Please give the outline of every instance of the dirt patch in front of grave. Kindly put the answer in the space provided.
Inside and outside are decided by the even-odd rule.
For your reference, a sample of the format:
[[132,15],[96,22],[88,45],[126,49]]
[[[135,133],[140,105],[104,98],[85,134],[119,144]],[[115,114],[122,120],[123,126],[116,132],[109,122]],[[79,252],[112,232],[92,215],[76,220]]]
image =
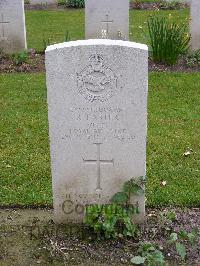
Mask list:
[[[30,49],[28,55],[26,62],[18,63],[16,57],[11,56],[7,55],[0,55],[0,73],[16,73],[14,72],[23,73],[28,73],[45,72],[45,57],[44,53],[36,53],[34,49]],[[183,58],[178,61],[178,63],[172,66],[170,66],[160,63],[156,63],[149,59],[149,72],[155,71],[158,72],[189,72],[187,73],[196,72],[200,72],[200,64],[196,66],[191,67],[187,66],[185,57]]]
[[146,2],[142,3],[139,1],[132,1],[130,4],[130,9],[148,10],[178,10],[182,9],[189,8],[189,4],[185,3],[181,3],[177,1],[175,1],[171,3],[166,1],[160,2]]
[[37,53],[32,49],[30,49],[26,59],[25,62],[19,62],[20,58],[20,53],[18,58],[16,55],[10,56],[12,55],[8,55],[0,54],[0,73],[10,73],[17,72],[30,73],[41,72],[45,72],[45,57],[44,53]]
[[[22,266],[29,265],[121,265],[131,265],[130,260],[137,252],[139,241],[149,241],[152,243],[156,243],[163,252],[168,262],[168,265],[180,265],[181,261],[176,252],[174,246],[168,245],[166,240],[171,232],[178,232],[183,229],[190,233],[193,227],[200,229],[200,208],[192,208],[190,209],[163,209],[159,210],[151,209],[147,209],[147,220],[144,225],[140,227],[140,234],[137,238],[106,240],[97,240],[95,236],[87,229],[79,225],[57,226],[52,221],[53,214],[51,209],[0,209],[0,265],[18,265]],[[197,246],[193,247],[186,242],[184,243],[187,251],[187,259],[184,265],[200,265],[200,239],[198,238]],[[176,213],[176,217],[173,221],[166,218],[170,212]]]
[[149,60],[149,65],[148,63],[149,71],[150,72],[154,71],[159,72],[184,72],[188,73],[195,72],[200,72],[200,63],[199,65],[195,65],[191,67],[188,66],[186,62],[186,58],[182,58],[178,60],[177,64],[173,65],[168,65],[161,63],[156,62],[156,63],[150,59]]
[[44,3],[42,4],[25,4],[24,6],[25,10],[61,10],[67,8],[64,5],[60,5],[52,3],[46,4],[48,3]]
[[[189,5],[185,3],[174,2],[170,4],[169,2],[157,2],[153,3],[147,2],[142,3],[139,1],[133,1],[131,2],[130,3],[130,9],[149,10],[178,10],[186,8],[189,8]],[[65,5],[54,4],[50,3],[51,4],[44,3],[42,4],[25,4],[25,10],[65,10],[70,9],[70,10],[74,9],[75,11],[75,8],[68,7]]]

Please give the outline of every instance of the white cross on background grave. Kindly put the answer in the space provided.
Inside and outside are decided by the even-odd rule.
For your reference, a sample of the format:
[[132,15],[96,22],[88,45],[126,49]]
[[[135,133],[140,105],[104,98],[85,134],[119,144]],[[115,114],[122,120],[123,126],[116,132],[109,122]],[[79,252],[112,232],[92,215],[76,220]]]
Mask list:
[[104,164],[112,164],[112,165],[114,164],[114,160],[113,159],[111,160],[101,160],[100,149],[100,145],[103,143],[94,143],[95,146],[96,144],[97,150],[97,159],[95,160],[87,160],[83,159],[83,162],[87,164],[96,164],[97,166],[97,186],[96,191],[101,190],[102,190],[101,185],[101,165]]
[[114,21],[113,20],[109,20],[109,15],[106,15],[106,20],[101,21],[101,23],[106,23],[106,29],[107,35],[109,32],[109,23],[113,23]]
[[11,23],[8,21],[4,21],[4,14],[1,14],[1,19],[0,23],[2,26],[2,35],[0,35],[0,38],[4,39],[5,37],[5,28],[4,27],[5,25]]

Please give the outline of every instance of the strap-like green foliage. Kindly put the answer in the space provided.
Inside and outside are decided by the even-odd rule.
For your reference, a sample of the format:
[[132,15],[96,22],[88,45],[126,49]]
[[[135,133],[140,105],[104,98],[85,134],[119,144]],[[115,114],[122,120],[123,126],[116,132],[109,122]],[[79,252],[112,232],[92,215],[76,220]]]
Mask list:
[[181,55],[187,52],[189,47],[190,37],[187,33],[185,24],[181,26],[173,22],[169,19],[157,17],[150,17],[148,20],[148,27],[152,52],[152,57],[154,61],[165,63],[171,65],[175,64],[180,56]]

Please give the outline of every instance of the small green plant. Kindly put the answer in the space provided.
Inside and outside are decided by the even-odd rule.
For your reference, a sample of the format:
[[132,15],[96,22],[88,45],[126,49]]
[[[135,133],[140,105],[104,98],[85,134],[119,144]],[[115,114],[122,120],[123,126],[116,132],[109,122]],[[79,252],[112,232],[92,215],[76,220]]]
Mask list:
[[58,4],[59,6],[63,6],[67,5],[67,0],[58,0]]
[[168,211],[166,214],[166,218],[172,222],[176,221],[177,217],[176,216],[176,212],[174,211]]
[[30,4],[30,0],[25,0],[24,3],[25,4]]
[[182,55],[187,53],[189,47],[190,37],[186,32],[186,26],[184,25],[180,26],[174,22],[171,22],[170,16],[169,19],[157,17],[150,17],[148,20],[148,26],[152,56],[152,59],[157,62],[161,62],[170,65],[177,63],[179,57]]
[[170,245],[175,245],[176,251],[177,253],[181,258],[184,261],[186,257],[187,253],[185,243],[187,242],[191,243],[190,244],[193,248],[196,246],[199,235],[199,231],[198,228],[194,228],[191,232],[188,233],[188,232],[184,230],[180,230],[178,233],[174,232],[170,234],[170,237],[168,243]]
[[160,266],[164,265],[164,256],[162,252],[156,248],[154,244],[147,242],[140,242],[139,244],[138,253],[139,255],[132,258],[131,261],[134,265],[146,264],[148,266]]
[[142,194],[144,193],[144,189],[143,184],[145,182],[145,178],[142,176],[140,177],[136,178],[138,179],[133,178],[128,181],[125,182],[123,186],[123,190],[120,192],[116,192],[118,193],[114,194],[111,200],[113,202],[119,204],[130,204],[131,194]]
[[124,183],[123,187],[123,191],[115,193],[111,200],[112,204],[102,205],[92,205],[86,206],[85,211],[85,224],[92,228],[95,233],[100,237],[102,236],[106,238],[113,238],[121,236],[135,236],[137,233],[137,226],[132,222],[132,218],[133,214],[138,214],[139,210],[138,206],[134,206],[130,204],[130,200],[131,194],[144,193],[144,190],[142,186],[141,182],[143,182],[143,177],[140,177],[136,180],[132,179]]
[[83,0],[67,0],[67,6],[73,8],[84,8],[85,6],[85,1]]
[[165,227],[170,224],[172,224],[175,220],[176,222],[176,212],[174,211],[161,211],[159,214],[159,224],[161,227]]
[[131,217],[135,210],[133,206],[126,207],[113,203],[114,204],[100,205],[101,204],[95,205],[90,205],[86,207],[86,214],[84,223],[88,226],[93,229],[94,233],[97,234],[98,238],[113,238],[125,236],[125,237],[130,236],[134,236],[137,234],[138,230],[136,225],[132,223]]
[[13,59],[14,59],[16,65],[21,65],[23,63],[27,62],[28,58],[28,53],[25,51],[18,53],[13,55]]
[[189,53],[186,58],[186,63],[188,67],[199,67],[200,65],[200,50],[196,50],[198,51],[194,51],[193,53]]

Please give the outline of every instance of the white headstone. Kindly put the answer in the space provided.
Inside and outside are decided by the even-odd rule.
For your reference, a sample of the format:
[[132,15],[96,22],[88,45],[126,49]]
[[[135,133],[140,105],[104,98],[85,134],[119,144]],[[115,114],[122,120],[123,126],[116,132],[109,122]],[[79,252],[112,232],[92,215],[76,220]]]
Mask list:
[[24,10],[24,1],[22,0],[0,0],[0,48],[1,50],[2,48],[5,53],[10,53],[19,52],[24,50],[27,48],[26,43],[25,17]]
[[101,38],[114,39],[118,39],[129,40],[129,0],[85,0],[85,39],[96,39]]
[[200,49],[200,0],[192,0],[191,5],[191,23],[190,27],[191,31],[191,42],[192,50],[196,50]]
[[[148,53],[146,45],[123,41],[105,40],[87,40],[71,42],[49,46],[46,51],[46,65],[48,96],[48,107],[53,189],[55,219],[56,223],[79,222],[83,220],[83,206],[88,204],[107,203],[115,193],[121,191],[125,181],[146,175],[146,140],[147,118],[147,105]],[[137,220],[142,221],[144,217],[144,194],[133,198],[132,202],[135,206],[139,204],[140,215]]]
[[37,4],[48,4],[46,5],[50,4],[54,4],[58,2],[58,0],[30,0],[30,4],[34,5]]

